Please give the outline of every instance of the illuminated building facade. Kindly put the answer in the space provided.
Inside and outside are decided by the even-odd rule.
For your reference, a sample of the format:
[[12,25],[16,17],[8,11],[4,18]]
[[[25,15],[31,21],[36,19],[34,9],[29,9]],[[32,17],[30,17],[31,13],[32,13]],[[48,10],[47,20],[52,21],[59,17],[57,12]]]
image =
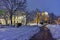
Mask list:
[[[18,23],[22,23],[24,26],[26,23],[26,17],[25,12],[21,11],[17,11],[12,17],[12,25],[16,25]],[[11,24],[11,20],[10,20],[9,16],[5,18],[3,16],[2,18],[3,15],[0,17],[0,24],[3,25],[10,25]],[[6,16],[6,15],[5,14],[5,16]],[[7,18],[7,19],[6,20],[6,18]]]

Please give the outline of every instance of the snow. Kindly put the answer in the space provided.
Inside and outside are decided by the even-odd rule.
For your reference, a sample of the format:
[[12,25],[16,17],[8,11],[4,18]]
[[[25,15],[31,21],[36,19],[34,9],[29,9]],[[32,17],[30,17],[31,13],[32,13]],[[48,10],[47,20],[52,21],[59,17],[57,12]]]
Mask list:
[[57,38],[55,39],[60,40],[60,25],[47,25],[47,26],[50,30],[52,34],[53,38]]
[[40,28],[36,27],[26,26],[28,27],[24,26],[23,27],[17,28],[1,28],[0,31],[0,40],[29,40],[30,36],[31,37],[39,31],[39,29]]
[[35,23],[29,23],[26,25],[34,26],[35,25],[36,26],[37,25],[41,27],[42,26],[44,25],[42,25],[38,23],[39,24]]
[[[39,30],[39,26],[38,28],[37,25],[32,26],[34,25],[30,26],[22,26],[18,28],[12,28],[14,27],[8,28],[10,27],[4,28],[0,28],[0,40],[29,40],[34,34],[38,33],[40,29]],[[51,34],[52,33],[53,38],[57,38],[55,39],[60,40],[60,25],[56,24],[58,25],[52,25],[50,24],[46,26],[49,30],[50,29]]]

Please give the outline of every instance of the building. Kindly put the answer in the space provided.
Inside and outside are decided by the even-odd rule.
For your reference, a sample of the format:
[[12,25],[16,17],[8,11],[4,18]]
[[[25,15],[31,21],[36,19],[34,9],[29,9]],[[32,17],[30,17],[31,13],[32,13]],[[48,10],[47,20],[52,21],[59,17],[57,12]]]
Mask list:
[[35,17],[34,20],[33,20],[28,23],[32,25],[33,23],[33,25],[36,24],[34,25],[39,24],[40,24],[41,21],[46,22],[48,22],[49,18],[48,12],[47,12],[43,11],[45,12],[40,13],[42,12],[37,12]]
[[[12,25],[16,25],[18,23],[22,23],[24,26],[26,23],[26,16],[24,11],[15,11],[17,12],[13,14],[12,17]],[[3,25],[10,25],[11,23],[10,16],[9,18],[10,15],[5,16],[7,15],[3,16],[5,15],[1,15],[0,18],[0,24]],[[8,12],[7,14],[9,14]]]
[[60,15],[57,19],[58,20],[55,20],[56,25],[57,24],[60,24]]

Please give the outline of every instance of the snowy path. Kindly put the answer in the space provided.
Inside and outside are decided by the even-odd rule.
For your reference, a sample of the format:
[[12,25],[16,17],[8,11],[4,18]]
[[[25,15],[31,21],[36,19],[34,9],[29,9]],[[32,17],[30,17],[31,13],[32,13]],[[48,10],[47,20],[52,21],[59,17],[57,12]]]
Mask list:
[[28,39],[39,31],[39,28],[37,27],[22,27],[18,28],[4,28],[0,29],[0,40],[30,40]]
[[[0,31],[0,40],[29,40],[30,38],[31,37],[39,31],[39,27],[35,27],[27,26],[28,27],[24,26],[23,27],[17,28],[1,28]],[[60,40],[60,25],[47,25],[47,26],[50,30],[52,34],[53,38],[57,38],[55,39]]]
[[50,30],[52,34],[53,38],[57,38],[55,39],[60,40],[60,25],[47,25],[47,26]]

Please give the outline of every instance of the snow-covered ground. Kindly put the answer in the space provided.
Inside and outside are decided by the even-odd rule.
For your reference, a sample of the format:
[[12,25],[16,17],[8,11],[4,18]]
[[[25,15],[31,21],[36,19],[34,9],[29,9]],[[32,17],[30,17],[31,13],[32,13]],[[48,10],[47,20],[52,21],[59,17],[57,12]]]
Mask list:
[[23,27],[17,28],[1,28],[0,31],[0,40],[29,40],[30,38],[31,37],[39,31],[39,29],[40,28],[36,27],[26,26],[28,27],[24,26]]
[[57,38],[55,39],[60,40],[60,25],[47,25],[47,26],[50,30],[52,34],[53,38]]
[[[17,28],[12,28],[14,27],[10,28],[9,27],[5,28],[0,28],[0,40],[29,40],[30,38],[31,37],[35,34],[40,30],[38,26],[37,28],[36,25],[34,26],[24,26]],[[60,40],[60,25],[52,25],[48,24],[50,25],[45,26],[49,28],[52,34],[52,36],[58,40]]]

